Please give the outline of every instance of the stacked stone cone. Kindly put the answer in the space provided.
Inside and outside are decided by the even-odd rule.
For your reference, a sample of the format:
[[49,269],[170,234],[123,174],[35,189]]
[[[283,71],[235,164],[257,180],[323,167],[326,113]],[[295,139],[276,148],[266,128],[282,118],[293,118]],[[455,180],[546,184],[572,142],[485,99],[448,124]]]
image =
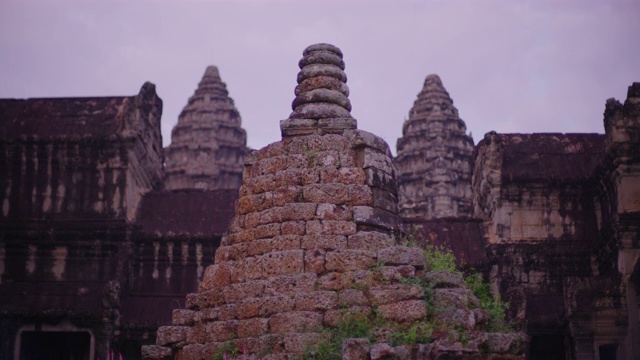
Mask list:
[[297,78],[298,85],[295,89],[295,98],[292,104],[293,111],[287,120],[281,121],[282,136],[334,133],[339,133],[346,129],[357,129],[357,122],[350,114],[351,104],[348,98],[349,89],[346,83],[347,77],[343,70],[345,66],[340,49],[330,44],[317,44],[306,48],[299,63],[300,69]]
[[228,93],[226,86],[221,80],[218,70],[215,66],[208,66],[195,92],[189,99],[179,118],[178,123],[172,131],[172,144],[165,149],[166,169],[165,187],[170,190],[179,189],[238,189],[241,184],[243,156],[248,150],[246,146],[246,132],[241,127],[240,115]]
[[[215,264],[207,268],[198,293],[187,295],[186,309],[174,310],[173,325],[158,329],[157,346],[143,347],[143,358],[210,359],[231,344],[237,348],[267,359],[293,359],[328,338],[325,330],[335,327],[347,313],[358,313],[371,318],[376,314],[385,323],[406,326],[424,321],[427,314],[424,289],[415,282],[402,280],[414,278],[425,270],[425,256],[420,248],[397,245],[394,234],[398,227],[397,202],[391,154],[387,144],[379,137],[357,129],[343,97],[332,102],[335,92],[315,91],[322,88],[348,95],[342,74],[341,52],[334,45],[318,44],[305,49],[291,118],[282,121],[283,140],[246,155],[244,174],[235,216],[215,255]],[[374,351],[366,339],[346,343],[344,357],[354,359],[369,358]],[[384,341],[391,328],[387,327],[378,340]],[[462,314],[464,319],[474,315],[468,311]],[[431,348],[425,348],[422,353],[427,354]]]
[[428,75],[425,80],[423,89],[418,95],[409,114],[409,118],[403,125],[403,137],[398,139],[395,163],[398,171],[399,201],[401,215],[406,218],[437,218],[455,216],[470,216],[472,211],[471,202],[471,168],[473,148],[473,140],[466,132],[466,124],[458,117],[458,112],[444,87],[440,78],[436,75]]

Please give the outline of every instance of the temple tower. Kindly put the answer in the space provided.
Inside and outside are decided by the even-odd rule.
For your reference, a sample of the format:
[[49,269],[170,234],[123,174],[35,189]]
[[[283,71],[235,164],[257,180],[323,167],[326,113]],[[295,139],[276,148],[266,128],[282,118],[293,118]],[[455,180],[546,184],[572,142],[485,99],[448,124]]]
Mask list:
[[241,128],[241,119],[232,99],[228,95],[226,84],[221,81],[218,70],[215,66],[208,66],[198,87],[181,113],[177,124],[172,131],[172,141],[169,147],[165,149],[165,160],[166,170],[165,187],[170,190],[179,189],[239,189],[242,179],[243,158],[247,151],[245,130]]
[[451,98],[437,75],[428,75],[425,80],[423,88],[409,113],[409,118],[403,123],[403,136],[397,140],[397,155],[394,161],[398,172],[398,186],[400,213],[403,218],[432,218],[471,216],[472,211],[471,201],[471,169],[474,142],[471,136],[466,134],[466,125],[460,118]]

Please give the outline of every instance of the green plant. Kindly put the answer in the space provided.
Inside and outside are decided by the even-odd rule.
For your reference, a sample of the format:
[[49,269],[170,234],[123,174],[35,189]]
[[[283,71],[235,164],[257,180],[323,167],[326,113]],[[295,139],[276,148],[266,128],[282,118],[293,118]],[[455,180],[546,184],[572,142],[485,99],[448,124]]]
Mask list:
[[465,278],[465,284],[471,289],[474,294],[480,301],[482,309],[483,309],[489,314],[488,331],[499,332],[506,332],[512,330],[512,326],[505,321],[506,316],[505,312],[509,306],[508,302],[502,302],[500,295],[492,291],[489,284],[483,279],[482,275],[476,272],[473,272]]
[[421,343],[428,343],[431,341],[431,337],[434,327],[432,323],[421,322],[408,326],[401,326],[392,334],[391,339],[391,346],[403,345],[408,344],[406,345]]
[[456,272],[460,272],[457,268],[456,262],[456,258],[451,250],[443,246],[438,246],[427,243],[424,252],[427,261],[427,265],[431,271],[435,271]]
[[336,359],[341,359],[341,351],[343,340],[350,338],[366,338],[374,342],[373,334],[374,322],[373,314],[353,313],[347,311],[343,311],[342,318],[335,328],[325,328],[324,330],[328,335],[328,339],[319,342],[313,346],[307,346],[303,354],[303,359],[331,360]]
[[229,357],[233,358],[237,357],[240,353],[234,341],[230,341],[228,340],[223,343],[220,347],[215,350],[213,356],[214,360],[225,360],[229,358]]

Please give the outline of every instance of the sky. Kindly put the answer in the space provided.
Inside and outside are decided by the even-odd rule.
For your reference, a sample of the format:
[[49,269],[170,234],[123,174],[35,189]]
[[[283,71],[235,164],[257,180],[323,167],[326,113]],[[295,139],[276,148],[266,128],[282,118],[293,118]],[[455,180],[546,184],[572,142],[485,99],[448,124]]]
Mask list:
[[170,132],[208,65],[216,65],[242,117],[242,125],[248,135],[248,146],[256,149],[281,139],[278,121],[289,117],[303,48],[322,41],[338,46],[343,51],[353,116],[358,120],[358,127],[384,138],[395,154],[396,139],[402,136],[402,125],[428,74],[438,74],[477,144],[487,132],[582,132],[603,133],[603,112],[606,99],[613,97],[624,102],[628,85],[640,80],[640,1],[575,0],[537,1],[460,0],[422,1],[305,1],[246,0],[236,1],[64,1],[0,0],[0,98],[114,96],[136,95],[144,82],[151,80],[163,102],[162,129],[164,146],[170,144]]

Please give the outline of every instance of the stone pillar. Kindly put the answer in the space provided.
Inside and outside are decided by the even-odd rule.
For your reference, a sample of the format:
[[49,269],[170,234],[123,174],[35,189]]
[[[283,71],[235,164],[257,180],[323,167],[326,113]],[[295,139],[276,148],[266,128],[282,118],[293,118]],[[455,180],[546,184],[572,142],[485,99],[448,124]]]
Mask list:
[[409,113],[409,119],[403,123],[403,136],[397,141],[397,155],[394,160],[398,171],[398,180],[399,202],[401,216],[405,218],[434,218],[472,216],[471,174],[473,147],[473,139],[466,132],[466,124],[458,117],[458,111],[453,104],[438,75],[429,75],[425,80],[423,88]]
[[232,99],[228,95],[226,84],[221,81],[218,70],[215,66],[209,66],[193,96],[189,100],[179,117],[178,123],[172,131],[172,143],[165,149],[166,169],[165,187],[170,190],[179,189],[203,189],[207,190],[224,189],[237,189],[241,186],[243,157],[248,150],[246,146],[246,132],[241,127],[241,119]]

